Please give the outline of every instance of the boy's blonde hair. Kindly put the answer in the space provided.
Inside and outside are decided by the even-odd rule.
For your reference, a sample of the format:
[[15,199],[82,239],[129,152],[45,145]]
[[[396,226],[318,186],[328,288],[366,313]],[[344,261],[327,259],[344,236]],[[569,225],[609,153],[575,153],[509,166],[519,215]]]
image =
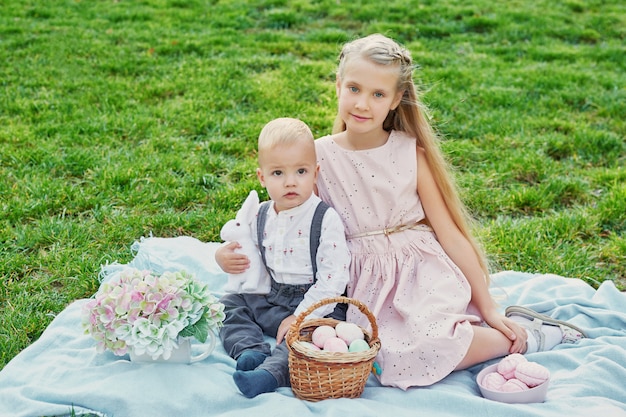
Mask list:
[[[394,66],[398,68],[398,91],[404,91],[400,104],[395,110],[391,110],[383,124],[383,128],[387,131],[395,130],[404,132],[416,138],[417,145],[424,149],[426,158],[437,185],[441,192],[445,202],[456,225],[473,246],[485,275],[485,279],[489,282],[489,272],[487,260],[483,250],[473,236],[470,227],[472,220],[460,198],[452,177],[449,172],[450,168],[441,151],[438,137],[428,120],[428,109],[419,99],[417,91],[413,81],[413,73],[414,67],[410,52],[391,39],[381,34],[375,34],[355,40],[344,45],[339,57],[337,77],[342,79],[346,64],[352,59],[357,58],[365,59],[377,65],[386,66]],[[344,122],[338,114],[333,129],[333,133],[338,133],[347,129]]]
[[290,118],[277,118],[267,123],[260,132],[258,140],[258,149],[259,157],[265,151],[270,150],[276,146],[283,145],[310,145],[315,156],[315,147],[313,134],[307,124],[298,119]]

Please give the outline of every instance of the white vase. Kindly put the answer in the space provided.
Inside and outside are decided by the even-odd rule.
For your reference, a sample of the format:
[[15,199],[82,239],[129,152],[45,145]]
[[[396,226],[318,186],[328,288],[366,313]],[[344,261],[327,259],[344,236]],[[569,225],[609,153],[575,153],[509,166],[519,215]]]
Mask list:
[[131,362],[150,363],[174,363],[189,364],[203,360],[211,354],[215,347],[216,343],[216,337],[213,331],[208,331],[208,342],[201,344],[191,344],[192,338],[179,336],[177,341],[178,347],[172,350],[171,355],[168,359],[164,359],[162,355],[155,359],[154,360],[150,354],[135,354],[131,348],[129,352]]

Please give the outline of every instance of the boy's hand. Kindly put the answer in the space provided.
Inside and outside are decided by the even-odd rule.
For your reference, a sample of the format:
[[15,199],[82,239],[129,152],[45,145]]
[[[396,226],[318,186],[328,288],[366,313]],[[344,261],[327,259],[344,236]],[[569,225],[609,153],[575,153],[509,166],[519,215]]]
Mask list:
[[287,317],[281,322],[281,323],[278,329],[276,339],[276,343],[277,345],[281,343],[285,337],[288,332],[291,325],[296,319],[296,315],[291,315]]
[[237,242],[231,242],[218,248],[215,253],[215,259],[217,263],[224,272],[231,274],[237,274],[245,272],[250,266],[250,259],[245,255],[234,251],[242,246]]

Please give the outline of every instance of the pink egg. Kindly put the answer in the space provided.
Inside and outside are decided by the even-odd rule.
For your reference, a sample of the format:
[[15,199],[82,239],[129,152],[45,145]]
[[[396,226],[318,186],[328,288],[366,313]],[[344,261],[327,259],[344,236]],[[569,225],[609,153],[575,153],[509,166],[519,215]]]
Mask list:
[[525,383],[517,379],[513,378],[508,380],[502,385],[502,386],[500,390],[503,392],[519,392],[528,390],[529,388]]
[[336,333],[334,328],[327,325],[323,325],[318,327],[313,331],[312,336],[312,341],[317,347],[323,348],[325,343],[328,338],[332,337],[336,337]]
[[496,372],[490,372],[483,377],[481,384],[486,388],[493,391],[500,391],[502,387],[507,380],[500,373]]
[[526,362],[518,364],[518,365],[515,371],[515,377],[519,380],[523,382],[529,387],[534,387],[539,385],[543,383],[549,379],[550,373],[547,368],[537,363],[533,362]]
[[335,352],[348,352],[348,347],[345,342],[341,339],[337,337],[329,337],[325,342],[323,348],[324,351]]
[[353,323],[343,322],[339,322],[335,327],[335,329],[337,336],[345,341],[348,346],[355,340],[360,339],[364,339],[364,334],[360,327]]
[[522,354],[515,353],[505,357],[498,363],[497,370],[501,375],[508,379],[514,378],[515,374],[515,370],[518,364],[522,362],[527,362],[527,360]]

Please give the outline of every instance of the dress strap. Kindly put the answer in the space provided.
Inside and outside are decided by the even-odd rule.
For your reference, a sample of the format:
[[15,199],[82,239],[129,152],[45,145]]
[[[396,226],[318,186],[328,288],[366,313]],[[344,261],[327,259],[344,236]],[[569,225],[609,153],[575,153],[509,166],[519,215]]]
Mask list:
[[394,226],[389,228],[385,228],[381,230],[372,231],[359,233],[347,236],[347,239],[352,239],[383,234],[387,236],[394,233],[400,232],[406,230],[415,230],[428,231],[433,232],[432,228],[428,225],[424,219],[423,219],[414,223]]

